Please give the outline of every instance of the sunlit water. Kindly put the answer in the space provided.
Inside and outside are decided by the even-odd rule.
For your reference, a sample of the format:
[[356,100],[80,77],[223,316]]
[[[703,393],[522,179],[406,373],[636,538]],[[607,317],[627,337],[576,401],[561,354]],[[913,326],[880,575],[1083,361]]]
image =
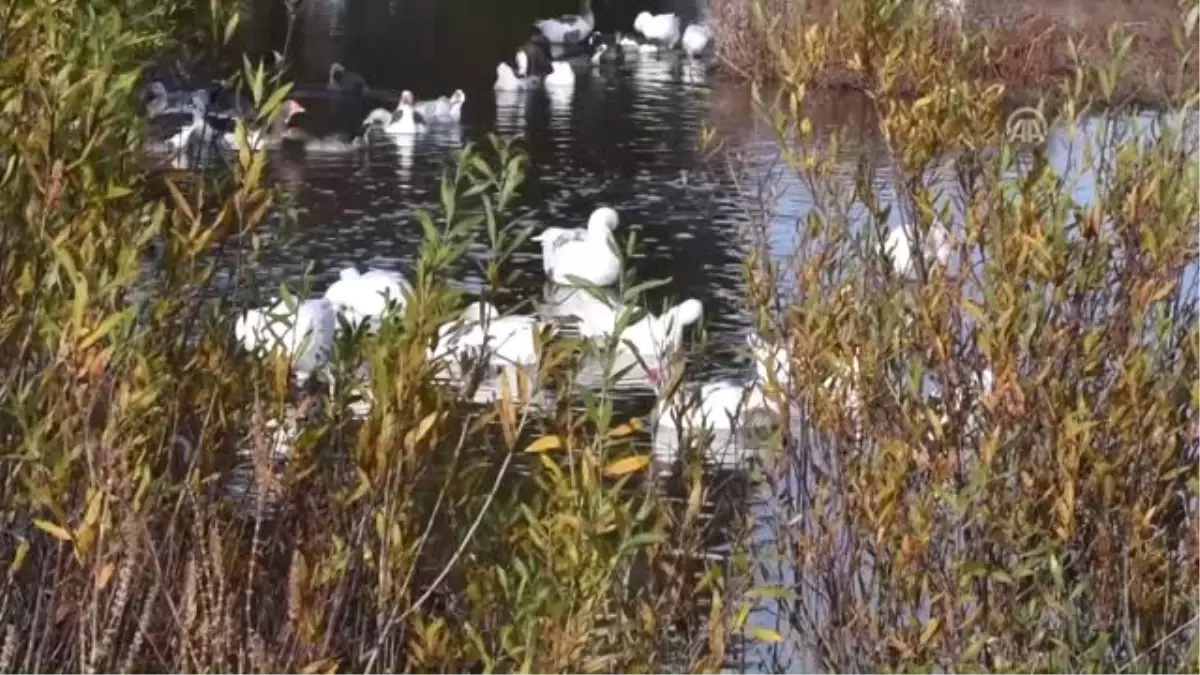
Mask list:
[[[536,230],[546,226],[582,226],[595,206],[612,205],[621,215],[620,238],[636,233],[639,246],[631,263],[639,279],[670,279],[644,299],[654,311],[692,296],[703,301],[708,344],[688,371],[693,378],[744,378],[753,371],[742,352],[751,324],[742,275],[756,214],[773,213],[767,233],[770,255],[781,260],[795,251],[797,225],[815,205],[805,185],[781,173],[773,133],[755,120],[747,88],[715,78],[709,67],[672,56],[630,55],[623,66],[588,69],[571,90],[494,93],[494,67],[527,35],[533,18],[573,10],[571,3],[487,7],[474,3],[331,2],[304,2],[288,49],[301,93],[321,90],[330,62],[337,61],[364,74],[374,91],[412,90],[423,100],[461,88],[468,94],[462,127],[436,131],[408,143],[382,143],[361,154],[310,154],[302,160],[274,159],[273,176],[288,187],[299,216],[284,236],[277,216],[263,232],[281,245],[268,246],[253,288],[234,288],[238,299],[261,301],[283,282],[295,288],[307,280],[318,293],[335,280],[339,269],[351,264],[413,269],[422,232],[415,215],[419,210],[438,211],[440,178],[456,149],[493,131],[509,136],[520,135],[531,160],[519,202],[510,215]],[[871,158],[869,181],[883,204],[894,203],[891,168],[881,144],[868,129],[842,145],[844,162],[836,172],[850,182],[862,157]],[[767,611],[750,620],[784,632],[786,650],[751,648],[729,667],[750,670],[813,670],[816,665]],[[528,242],[508,264],[521,273],[499,299],[503,310],[545,296],[539,244]],[[283,46],[286,18],[275,9],[255,16],[253,36],[260,52]],[[1061,171],[1081,161],[1082,146],[1064,129],[1051,132],[1051,162]],[[456,280],[468,291],[481,291],[487,250],[479,246]],[[839,100],[817,115],[842,124],[863,122],[865,103]],[[628,29],[639,6],[598,8],[601,30]],[[760,494],[752,508],[764,537],[772,530],[771,514],[781,511],[770,494]],[[654,397],[644,391],[625,394],[624,408],[634,414],[647,414]],[[715,126],[723,147],[710,154],[700,147],[704,127]],[[761,577],[764,583],[795,584],[791,572],[783,566]],[[1094,186],[1085,172],[1075,196],[1086,203]],[[316,124],[328,124],[319,98],[311,106]],[[890,214],[893,225],[903,220],[902,204]],[[660,438],[654,442],[660,453],[671,441]]]

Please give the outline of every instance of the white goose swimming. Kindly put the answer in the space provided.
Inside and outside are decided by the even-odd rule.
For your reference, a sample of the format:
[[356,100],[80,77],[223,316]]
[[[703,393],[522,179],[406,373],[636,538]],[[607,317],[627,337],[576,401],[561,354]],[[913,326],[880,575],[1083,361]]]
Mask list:
[[497,65],[496,70],[497,75],[494,85],[494,90],[499,91],[520,91],[525,89],[528,83],[526,77],[517,75],[513,68],[506,62],[502,62]]
[[[700,321],[703,315],[703,306],[700,300],[692,298],[684,301],[657,316],[648,312],[639,320],[626,326],[618,335],[617,352],[634,352],[652,368],[671,359],[682,347],[684,329]],[[598,307],[580,320],[579,333],[583,338],[595,340],[610,340],[616,331],[621,312],[626,310],[608,310]]]
[[655,15],[642,10],[636,17],[634,23],[634,29],[648,40],[661,45],[668,49],[672,49],[680,39],[680,22],[678,16],[673,13],[667,13]]
[[581,0],[580,14],[566,15],[556,18],[537,20],[534,25],[537,29],[551,44],[577,44],[585,41],[594,28],[595,24],[595,17],[592,11],[590,0]]
[[713,36],[712,30],[708,25],[696,23],[687,26],[683,33],[681,43],[682,49],[689,58],[694,58],[702,54],[707,48]]
[[268,351],[278,347],[290,358],[298,381],[303,384],[318,370],[327,365],[332,351],[336,328],[336,312],[331,302],[323,297],[300,301],[293,313],[282,300],[268,308],[252,309],[244,313],[235,323],[235,336],[244,348],[251,352]]
[[542,244],[543,267],[548,279],[560,285],[574,285],[568,276],[577,277],[588,283],[600,286],[608,286],[618,282],[622,271],[622,262],[617,252],[612,232],[619,224],[619,217],[616,211],[609,207],[599,207],[591,214],[586,229],[547,228],[532,239]]
[[758,379],[747,383],[730,380],[722,380],[699,383],[682,384],[672,392],[663,392],[670,384],[662,370],[654,369],[650,374],[660,398],[652,414],[655,428],[663,427],[672,429],[728,431],[755,426],[764,421],[762,414],[777,415],[779,410],[778,404],[765,394],[762,384]]
[[573,68],[569,62],[563,61],[551,61],[552,71],[543,78],[543,83],[545,87],[562,88],[574,87],[576,80],[576,76]]
[[393,302],[397,312],[402,312],[407,301],[407,295],[412,293],[412,287],[402,274],[393,270],[371,269],[362,274],[353,266],[341,270],[337,281],[330,285],[324,296],[331,302],[335,309],[352,327],[364,322],[373,330],[378,330],[382,318]]
[[401,95],[400,99],[394,111],[390,112],[381,108],[377,108],[369,112],[362,124],[364,128],[370,127],[379,128],[389,134],[408,136],[424,133],[427,129],[424,116],[415,110],[413,93],[405,89]]
[[460,122],[462,109],[466,96],[462,89],[457,89],[450,97],[442,96],[432,100],[424,101],[417,101],[414,105],[414,110],[424,118],[426,122]]
[[[911,225],[902,225],[891,229],[883,245],[883,253],[890,259],[894,272],[903,279],[913,279],[916,275],[916,266],[913,255],[914,243],[913,229]],[[934,224],[925,235],[922,248],[923,258],[927,265],[934,262],[944,266],[948,261],[950,253],[949,234],[940,224]]]
[[520,315],[501,316],[498,310],[488,302],[475,302],[466,308],[459,319],[440,327],[436,349],[429,349],[429,360],[434,361],[469,357],[480,358],[486,352],[488,362],[494,365],[532,366],[538,363],[538,337],[545,325],[537,317]]

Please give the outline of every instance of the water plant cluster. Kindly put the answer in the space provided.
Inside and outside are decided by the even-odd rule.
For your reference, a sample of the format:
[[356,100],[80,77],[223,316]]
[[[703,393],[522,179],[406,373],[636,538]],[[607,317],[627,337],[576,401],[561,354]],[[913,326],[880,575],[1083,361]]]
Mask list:
[[[781,500],[773,531],[774,555],[762,557],[758,576],[787,582],[790,592],[778,606],[779,625],[810,644],[821,664],[838,671],[889,669],[1114,672],[1197,668],[1198,324],[1197,82],[1182,80],[1167,109],[1141,112],[1127,105],[1118,85],[1137,42],[1114,27],[1106,60],[1077,63],[1070,76],[1043,95],[1056,103],[1039,108],[1050,137],[1039,143],[1009,138],[1007,88],[972,77],[985,55],[966,37],[947,53],[926,7],[869,0],[846,9],[862,21],[849,44],[829,25],[812,25],[767,43],[781,86],[755,93],[779,140],[782,171],[813,203],[794,220],[788,251],[770,247],[764,222],[748,279],[763,327],[789,340],[790,379],[781,393],[803,412],[803,440],[765,473]],[[817,134],[805,113],[830,53],[851,49],[872,106],[877,141],[886,146],[891,183],[880,189],[877,168],[863,161],[853,182],[836,180],[842,148],[852,140],[838,130]],[[878,254],[895,223],[907,223],[919,243],[950,222],[949,265],[923,258],[909,279],[893,273]],[[1198,11],[1194,3],[1182,7],[1177,26],[1181,73],[1194,66]],[[850,379],[851,386],[829,387],[830,378]],[[754,194],[774,195],[764,184]]]

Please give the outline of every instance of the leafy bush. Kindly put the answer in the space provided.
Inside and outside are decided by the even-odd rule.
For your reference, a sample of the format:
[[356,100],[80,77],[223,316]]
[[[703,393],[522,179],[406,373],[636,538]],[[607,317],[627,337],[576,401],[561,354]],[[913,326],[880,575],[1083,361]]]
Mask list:
[[[1082,65],[1058,94],[1057,143],[1070,138],[1078,161],[1054,164],[1044,144],[1027,149],[1005,139],[1005,90],[974,78],[970,53],[933,51],[926,17],[918,12],[877,26],[874,43],[887,47],[862,63],[880,134],[887,143],[894,201],[883,203],[874,169],[864,164],[850,186],[835,171],[842,136],[816,137],[804,112],[825,54],[839,47],[842,36],[815,27],[795,42],[774,41],[772,59],[785,74],[774,98],[761,103],[780,140],[782,158],[812,203],[794,224],[795,250],[774,263],[763,239],[748,275],[764,327],[787,347],[791,378],[776,389],[800,411],[804,442],[782,454],[769,474],[789,510],[778,514],[773,556],[759,555],[764,570],[782,560],[795,566],[795,583],[779,614],[824,665],[833,670],[1163,671],[1197,668],[1197,520],[1198,296],[1196,84],[1192,84],[1147,134],[1147,121],[1119,108],[1103,118],[1088,113],[1086,93],[1108,91],[1121,62]],[[882,251],[889,229],[903,221],[921,243],[941,224],[952,242],[947,265],[925,256],[908,280],[896,274]],[[854,12],[881,17],[893,8],[867,0]],[[1195,12],[1180,33],[1195,41]]]

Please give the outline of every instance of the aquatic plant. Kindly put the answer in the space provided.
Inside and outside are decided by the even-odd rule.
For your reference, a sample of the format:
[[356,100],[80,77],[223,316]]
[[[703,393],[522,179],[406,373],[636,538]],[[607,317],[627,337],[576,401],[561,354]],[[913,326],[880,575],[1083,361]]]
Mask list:
[[[928,17],[918,12],[880,24],[860,63],[889,167],[862,165],[850,187],[835,176],[842,134],[816,135],[805,111],[823,60],[842,37],[813,26],[798,41],[771,41],[772,59],[787,74],[773,94],[755,94],[779,139],[780,157],[812,203],[793,223],[773,222],[774,204],[763,204],[759,244],[746,271],[763,330],[786,347],[789,375],[773,392],[796,409],[800,443],[780,447],[763,472],[780,498],[771,543],[755,548],[756,575],[775,580],[778,625],[830,670],[1039,671],[1107,672],[1197,669],[1198,499],[1198,297],[1196,81],[1188,82],[1167,111],[1151,116],[1123,107],[1113,84],[1133,43],[1114,31],[1110,60],[1079,62],[1063,87],[1047,139],[1007,137],[1004,87],[975,78],[971,54],[931,49]],[[895,274],[882,249],[891,229],[907,223],[915,252],[937,224],[947,224],[952,245],[947,265],[917,256],[916,280]],[[1195,56],[1195,5],[1178,25],[1184,71]],[[767,227],[792,229],[794,251],[768,248]],[[862,12],[885,16],[894,4],[866,1]],[[1096,115],[1087,104],[1099,91],[1109,114]],[[832,377],[852,388],[857,405],[847,405],[844,388],[828,386]],[[893,177],[886,193],[877,188],[879,173]]]

